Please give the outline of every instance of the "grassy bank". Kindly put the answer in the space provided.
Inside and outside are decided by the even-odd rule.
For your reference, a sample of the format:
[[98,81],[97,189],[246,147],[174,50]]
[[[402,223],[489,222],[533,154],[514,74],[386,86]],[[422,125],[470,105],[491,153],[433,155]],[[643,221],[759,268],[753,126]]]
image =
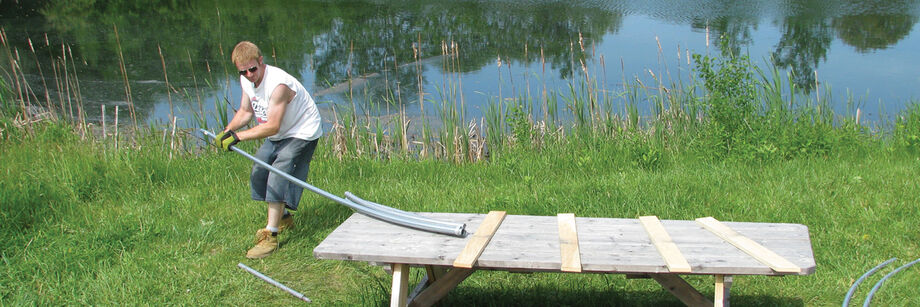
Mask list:
[[[234,154],[210,151],[168,158],[169,146],[156,137],[141,138],[137,145],[114,150],[111,143],[81,141],[68,124],[34,124],[31,136],[7,124],[0,148],[0,197],[3,201],[0,276],[0,305],[36,304],[41,305],[81,304],[108,305],[170,304],[207,305],[297,304],[297,300],[238,269],[235,265],[241,261],[306,294],[320,305],[387,305],[389,278],[380,268],[361,263],[315,260],[311,250],[352,211],[316,195],[306,194],[296,217],[296,227],[281,235],[282,249],[264,261],[245,260],[255,229],[264,225],[264,206],[247,199],[249,162]],[[565,144],[547,144],[539,150],[511,146],[500,158],[487,163],[454,164],[431,160],[395,159],[336,159],[328,146],[320,146],[308,181],[337,195],[349,190],[374,201],[412,211],[477,212],[505,210],[512,214],[551,215],[565,211],[588,217],[626,217],[657,215],[663,219],[689,219],[714,215],[718,220],[799,223],[809,226],[818,267],[814,275],[776,278],[753,276],[737,277],[732,292],[734,305],[838,305],[852,282],[871,267],[893,256],[902,264],[920,255],[917,237],[917,204],[920,199],[920,160],[914,151],[879,140],[863,141],[855,150],[833,150],[830,154],[800,155],[778,160],[714,159],[705,154],[677,154],[662,148],[653,167],[643,166],[641,148],[658,148],[660,142],[648,140],[634,144],[571,136]],[[620,275],[570,274],[512,274],[501,272],[477,272],[444,300],[447,305],[609,305],[676,305],[680,303],[651,280],[628,280]],[[911,268],[889,280],[872,301],[880,305],[920,305],[917,268]],[[712,278],[689,277],[690,283],[711,294]],[[875,276],[856,293],[860,301],[879,276]],[[413,270],[414,281],[422,272]],[[255,144],[243,144],[251,152]]]

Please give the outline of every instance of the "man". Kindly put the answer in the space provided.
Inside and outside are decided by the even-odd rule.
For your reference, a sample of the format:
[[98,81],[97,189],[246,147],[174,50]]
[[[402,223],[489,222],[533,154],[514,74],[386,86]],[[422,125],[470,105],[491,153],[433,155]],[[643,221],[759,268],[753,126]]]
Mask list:
[[[240,107],[228,125],[215,139],[221,147],[227,150],[240,141],[266,139],[256,153],[255,157],[290,175],[302,180],[306,180],[311,159],[322,131],[320,114],[313,99],[298,80],[279,68],[265,64],[259,48],[249,41],[242,41],[234,47],[231,58],[239,73],[242,90]],[[267,226],[256,233],[256,245],[248,251],[246,257],[253,259],[266,257],[278,248],[277,234],[294,222],[288,210],[297,210],[303,188],[257,165],[253,165],[250,181],[252,200],[267,202]],[[236,131],[247,125],[254,116],[258,124],[248,130]]]

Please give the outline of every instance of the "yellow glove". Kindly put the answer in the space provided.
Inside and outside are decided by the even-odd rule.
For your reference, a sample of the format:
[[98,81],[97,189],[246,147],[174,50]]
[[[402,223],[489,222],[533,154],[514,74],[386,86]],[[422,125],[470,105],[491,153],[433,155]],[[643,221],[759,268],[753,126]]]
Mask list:
[[220,133],[215,136],[215,142],[217,146],[226,150],[230,152],[230,147],[236,145],[240,140],[234,131],[230,130]]

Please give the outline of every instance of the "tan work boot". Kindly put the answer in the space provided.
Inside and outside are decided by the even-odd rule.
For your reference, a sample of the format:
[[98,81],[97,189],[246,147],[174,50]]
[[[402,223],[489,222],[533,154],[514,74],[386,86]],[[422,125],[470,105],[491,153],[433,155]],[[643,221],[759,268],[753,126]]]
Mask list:
[[280,233],[284,230],[293,226],[293,216],[290,214],[288,214],[283,216],[280,220],[278,225],[279,233]]
[[271,231],[263,228],[257,231],[256,238],[256,245],[248,251],[246,257],[252,259],[258,259],[266,257],[278,248],[278,241],[276,237],[272,235]]

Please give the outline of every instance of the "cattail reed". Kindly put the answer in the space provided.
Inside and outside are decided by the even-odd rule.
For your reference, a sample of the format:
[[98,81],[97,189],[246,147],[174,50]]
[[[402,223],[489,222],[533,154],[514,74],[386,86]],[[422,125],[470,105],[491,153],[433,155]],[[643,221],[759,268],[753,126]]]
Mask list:
[[73,56],[72,49],[70,45],[66,47],[69,58],[71,62],[71,69],[73,73],[73,77],[71,82],[73,82],[74,100],[77,105],[78,111],[80,114],[81,121],[84,126],[86,125],[85,121],[85,117],[83,115],[83,98],[82,91],[80,86],[79,77],[76,69],[77,65],[75,61],[75,57]]
[[130,84],[128,80],[127,72],[119,36],[117,26],[113,24],[114,33],[118,50],[119,64],[119,68],[123,78],[125,94],[127,103],[129,108],[129,113],[135,129],[136,131],[138,128],[137,119]]
[[31,120],[31,99],[29,95],[30,88],[26,79],[25,73],[24,73],[20,64],[23,61],[21,61],[18,49],[16,49],[14,53],[16,58],[15,62],[16,68],[22,76],[22,85],[23,89],[19,91],[24,91],[24,94],[21,94],[21,99],[25,99],[25,107],[23,111],[23,114],[27,120]]
[[36,64],[37,69],[38,69],[44,91],[45,101],[45,107],[49,108],[50,111],[52,107],[50,96],[44,74],[33,45],[31,38],[27,38],[28,44],[33,56],[33,58]]
[[[172,125],[170,142],[170,147],[168,159],[172,161],[173,153],[175,150],[175,139],[176,132],[177,118],[175,117],[171,117],[171,121]],[[117,143],[117,137],[116,139],[116,145]]]
[[168,77],[165,61],[162,51],[158,43],[158,51],[161,61],[162,66],[164,73],[164,77],[170,112],[169,114],[169,118],[174,118],[174,112],[173,103],[171,97],[170,83]]
[[[195,92],[198,106],[198,112],[200,118],[205,118],[204,114],[203,106],[201,100],[200,91],[198,83],[196,74],[195,73],[194,66],[191,59],[190,53],[186,48],[187,57],[189,65],[189,70],[193,78],[195,88]],[[202,128],[207,128],[207,124],[205,120],[203,123],[199,123]]]
[[102,134],[103,140],[105,140],[107,136],[106,126],[106,122],[105,115],[106,114],[105,109],[105,104],[102,104],[101,107],[101,122]]
[[15,82],[18,99],[20,103],[21,113],[25,120],[28,121],[28,114],[23,95],[22,90],[22,86],[19,75],[18,65],[12,53],[8,44],[8,38],[5,29],[0,28],[0,41],[4,46],[6,50],[13,76]]
[[61,47],[61,51],[62,55],[61,58],[63,77],[63,93],[66,93],[67,108],[69,113],[69,118],[72,119],[74,118],[73,109],[73,103],[71,97],[71,83],[69,74],[68,69],[66,48],[62,41]]
[[117,105],[116,104],[115,109],[114,128],[115,130],[113,138],[114,138],[114,147],[116,151],[118,150],[119,140],[119,106]]

